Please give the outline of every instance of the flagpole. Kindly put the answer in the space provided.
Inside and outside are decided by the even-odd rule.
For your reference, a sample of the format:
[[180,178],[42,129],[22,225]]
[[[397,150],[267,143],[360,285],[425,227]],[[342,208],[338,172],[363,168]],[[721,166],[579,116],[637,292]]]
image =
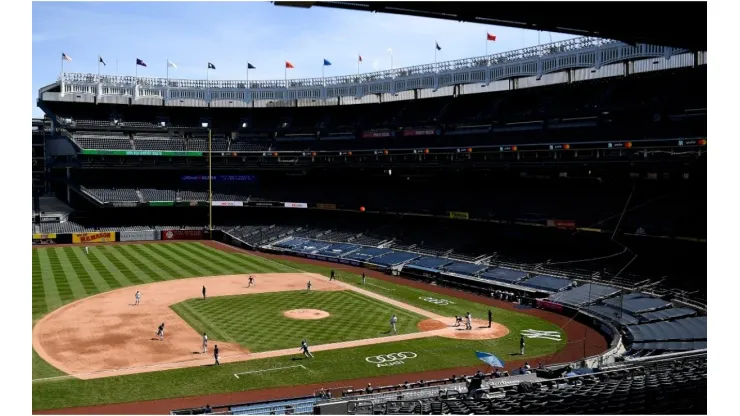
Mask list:
[[116,76],[118,76],[118,58],[116,61]]
[[489,44],[488,36],[488,32],[486,32],[485,43],[485,56],[488,57],[488,42]]
[[323,62],[322,65],[322,85],[324,85],[324,81],[325,75],[324,77],[325,66],[326,66]]
[[98,70],[98,82],[100,82],[100,62],[101,58],[99,54],[98,59],[98,64],[97,62]]
[[168,77],[169,67],[169,60],[167,57],[166,62],[166,86],[168,86],[168,82],[169,76]]
[[360,54],[358,52],[357,68],[357,72],[358,78],[359,80],[360,70]]
[[434,60],[435,66],[436,68],[437,58],[437,44],[435,41],[434,56]]

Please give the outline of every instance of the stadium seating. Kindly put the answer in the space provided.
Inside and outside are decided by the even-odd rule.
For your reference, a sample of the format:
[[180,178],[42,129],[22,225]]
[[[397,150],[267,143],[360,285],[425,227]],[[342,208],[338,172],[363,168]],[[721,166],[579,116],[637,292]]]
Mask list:
[[96,189],[84,188],[85,191],[91,194],[100,200],[108,202],[125,201],[132,201],[137,202],[140,200],[135,189]]
[[76,132],[73,136],[74,141],[83,149],[115,149],[128,150],[132,149],[130,137],[127,134],[115,132]]

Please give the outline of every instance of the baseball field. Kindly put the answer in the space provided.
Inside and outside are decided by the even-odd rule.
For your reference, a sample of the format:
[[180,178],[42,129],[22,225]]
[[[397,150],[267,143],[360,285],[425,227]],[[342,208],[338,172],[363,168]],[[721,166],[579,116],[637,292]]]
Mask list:
[[[92,245],[87,256],[82,246],[33,248],[33,407],[34,411],[102,405],[297,386],[407,374],[477,367],[486,369],[475,356],[474,351],[492,352],[506,361],[557,362],[565,359],[561,354],[571,343],[576,324],[550,313],[498,303],[466,294],[370,272],[364,285],[356,269],[339,265],[319,264],[273,256],[244,253],[214,242]],[[470,312],[474,318],[472,331],[455,326],[453,317]],[[299,349],[301,339],[306,339],[315,358],[304,358]],[[521,334],[541,334],[527,338],[525,354],[519,356],[519,338]],[[384,364],[383,357],[403,352],[407,358]],[[221,365],[215,366],[211,351],[218,343]],[[164,341],[154,335],[158,325],[166,323]],[[202,352],[202,333],[209,334],[208,353]],[[390,316],[398,316],[397,333],[390,331]],[[337,280],[329,281],[330,267],[337,267]],[[487,310],[493,311],[493,325],[488,329]],[[138,290],[142,295],[140,304],[135,306],[134,293]],[[256,284],[248,286],[248,276],[254,276]],[[201,294],[204,286],[208,289],[205,300]],[[590,350],[604,345],[588,345]]]

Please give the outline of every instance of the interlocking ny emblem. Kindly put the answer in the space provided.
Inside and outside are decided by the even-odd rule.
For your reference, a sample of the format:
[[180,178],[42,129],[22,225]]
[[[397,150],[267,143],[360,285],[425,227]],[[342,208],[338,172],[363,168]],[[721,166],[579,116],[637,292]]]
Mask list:
[[420,297],[418,298],[427,302],[442,306],[453,304],[454,304],[454,302],[446,300],[447,299],[438,299],[430,297]]
[[403,360],[407,359],[416,358],[417,354],[413,352],[399,352],[397,353],[393,353],[382,355],[371,356],[364,358],[368,363],[375,364],[379,367],[397,365],[403,364]]
[[538,330],[528,329],[521,331],[521,335],[527,338],[541,338],[556,341],[561,341],[561,335],[559,331],[544,331]]

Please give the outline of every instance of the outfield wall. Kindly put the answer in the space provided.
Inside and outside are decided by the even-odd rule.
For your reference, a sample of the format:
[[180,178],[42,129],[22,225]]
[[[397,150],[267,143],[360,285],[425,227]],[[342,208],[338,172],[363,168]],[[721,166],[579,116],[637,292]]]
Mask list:
[[110,231],[71,233],[57,234],[32,234],[32,243],[36,245],[63,244],[76,244],[83,245],[100,243],[121,242],[140,242],[166,240],[196,240],[209,239],[208,230],[174,230],[154,230],[132,231]]

